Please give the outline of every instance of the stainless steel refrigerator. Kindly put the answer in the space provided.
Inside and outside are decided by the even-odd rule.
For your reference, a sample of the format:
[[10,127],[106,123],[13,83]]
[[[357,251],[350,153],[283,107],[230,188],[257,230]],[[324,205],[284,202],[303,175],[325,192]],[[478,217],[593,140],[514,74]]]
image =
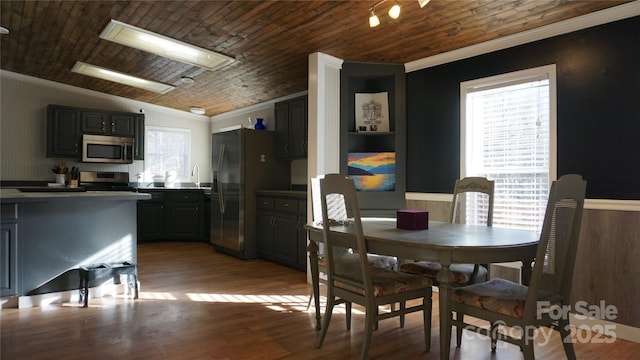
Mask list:
[[275,160],[275,132],[242,128],[230,131],[212,134],[212,167],[211,231],[210,242],[218,250],[244,259],[257,258],[256,229],[256,190],[288,190],[290,186],[290,162]]

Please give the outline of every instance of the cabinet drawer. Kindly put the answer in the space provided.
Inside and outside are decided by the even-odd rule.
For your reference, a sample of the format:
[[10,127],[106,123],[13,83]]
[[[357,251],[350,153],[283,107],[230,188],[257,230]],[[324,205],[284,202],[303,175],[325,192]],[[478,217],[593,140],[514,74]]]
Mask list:
[[198,201],[202,200],[204,196],[203,193],[194,191],[173,191],[169,193],[169,199],[173,201]]
[[17,204],[2,204],[1,207],[1,211],[0,216],[2,220],[18,220]]
[[273,209],[274,207],[274,200],[273,198],[263,197],[257,197],[257,204],[256,204],[258,209]]
[[295,199],[282,198],[278,198],[276,199],[275,200],[275,209],[279,211],[293,212],[297,212],[297,200]]
[[151,199],[147,200],[143,200],[145,201],[154,200],[159,201],[163,201],[164,199],[164,192],[160,191],[150,191],[148,192],[144,192],[151,195]]

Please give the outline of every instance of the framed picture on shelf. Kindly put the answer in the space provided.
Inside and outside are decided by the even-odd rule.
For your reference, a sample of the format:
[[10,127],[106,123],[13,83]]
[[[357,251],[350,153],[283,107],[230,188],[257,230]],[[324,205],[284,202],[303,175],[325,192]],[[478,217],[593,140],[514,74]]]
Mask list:
[[394,191],[396,183],[395,166],[395,152],[352,152],[348,154],[348,159],[347,163],[348,167],[348,177],[354,180],[355,186],[357,191]]
[[378,93],[355,93],[355,132],[390,132],[389,121],[389,117],[388,92],[382,92]]

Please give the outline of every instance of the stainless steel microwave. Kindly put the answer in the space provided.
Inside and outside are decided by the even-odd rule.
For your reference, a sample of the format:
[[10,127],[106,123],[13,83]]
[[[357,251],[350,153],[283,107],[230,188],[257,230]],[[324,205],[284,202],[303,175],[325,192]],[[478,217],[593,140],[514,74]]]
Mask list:
[[82,151],[82,162],[105,163],[115,163],[128,164],[133,163],[133,155],[134,139],[129,137],[122,137],[99,135],[93,135],[83,134]]

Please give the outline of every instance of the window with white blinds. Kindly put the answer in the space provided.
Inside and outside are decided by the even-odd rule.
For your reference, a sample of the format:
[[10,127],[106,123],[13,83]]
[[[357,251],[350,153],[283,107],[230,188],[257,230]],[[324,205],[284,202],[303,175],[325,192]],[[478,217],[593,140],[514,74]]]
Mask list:
[[[550,183],[556,176],[555,151],[556,147],[555,64],[543,67],[461,83],[461,136],[461,177],[482,176],[495,181],[493,226],[541,231]],[[484,203],[470,201],[465,205],[469,216],[480,211]]]
[[189,168],[190,160],[191,134],[189,129],[147,126],[145,134],[145,162],[144,181],[164,181],[167,172],[176,172],[176,181],[190,181],[190,173]]

